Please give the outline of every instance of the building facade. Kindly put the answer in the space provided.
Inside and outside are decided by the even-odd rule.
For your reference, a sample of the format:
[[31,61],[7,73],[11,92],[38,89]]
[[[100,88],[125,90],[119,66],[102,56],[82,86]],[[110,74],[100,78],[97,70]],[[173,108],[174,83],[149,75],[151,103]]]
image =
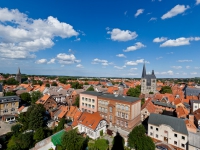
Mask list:
[[90,113],[97,112],[97,107],[98,103],[97,102],[98,96],[99,96],[103,93],[100,93],[92,91],[87,91],[80,93],[80,96],[79,107],[82,112],[85,111]]
[[103,118],[108,122],[109,126],[110,127],[114,126],[113,127],[121,129],[129,132],[130,131],[137,125],[141,122],[140,111],[141,113],[141,101],[139,98],[135,97],[123,96],[119,95],[107,94],[103,94],[99,96],[98,97],[98,111]]
[[15,115],[17,114],[19,105],[20,98],[17,96],[7,96],[3,97],[0,97],[0,115],[4,121],[9,122],[7,121],[15,120]]
[[144,63],[143,68],[141,80],[141,93],[144,94],[149,94],[151,91],[154,95],[156,93],[156,89],[157,85],[156,81],[156,77],[154,73],[154,70],[152,70],[152,74],[146,74],[146,68]]
[[184,121],[185,120],[174,117],[164,115],[156,114],[152,114],[154,113],[150,114],[148,122],[148,136],[158,141],[160,141],[165,142],[171,145],[175,148],[186,150],[188,146],[187,144],[188,142],[188,132]]

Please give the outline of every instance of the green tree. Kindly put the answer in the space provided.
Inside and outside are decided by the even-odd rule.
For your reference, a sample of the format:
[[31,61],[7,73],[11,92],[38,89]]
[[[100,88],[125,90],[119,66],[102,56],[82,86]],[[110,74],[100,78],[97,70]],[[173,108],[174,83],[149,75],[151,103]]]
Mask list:
[[80,99],[78,95],[75,100],[75,103],[72,105],[79,107],[79,99]]
[[9,85],[16,85],[20,83],[13,78],[8,78],[10,79],[6,80],[6,84]]
[[37,129],[34,134],[33,139],[37,142],[43,140],[45,138],[45,134],[43,128],[41,127]]
[[34,143],[33,137],[33,133],[31,132],[27,133],[20,134],[17,138],[16,143],[18,143],[18,145],[19,145],[21,149],[28,149],[32,147]]
[[141,92],[140,87],[141,86],[136,86],[136,88],[130,88],[127,92],[126,94],[129,96],[135,97],[139,97]]
[[163,86],[160,91],[161,94],[169,93],[172,94],[172,90],[170,86]]
[[46,87],[50,87],[50,84],[48,83],[44,86]]
[[71,130],[67,132],[66,132],[63,134],[61,142],[63,149],[72,150],[80,150],[82,149],[84,144],[85,138],[84,138],[80,135],[78,135],[76,130]]
[[141,106],[145,103],[145,99],[143,97],[141,100]]
[[17,136],[19,134],[22,127],[20,124],[15,124],[17,125],[13,125],[11,128],[12,133],[13,131],[13,134]]
[[107,150],[109,146],[108,144],[109,144],[108,140],[104,139],[97,139],[95,142],[94,147],[98,149],[99,150]]
[[13,92],[11,91],[7,91],[9,92],[6,92],[5,96],[12,96],[17,95]]
[[65,119],[63,117],[58,124],[57,128],[57,132],[63,129],[64,129]]
[[135,148],[137,150],[155,150],[155,145],[150,137],[146,136],[145,133],[146,132],[144,126],[142,125],[138,125],[140,126],[137,126],[129,133],[128,138],[128,144],[131,148]]
[[37,83],[41,86],[43,83],[41,80],[38,80]]
[[35,130],[41,127],[43,127],[44,123],[44,119],[45,109],[43,105],[41,104],[35,104],[31,105],[28,109],[26,113],[26,117],[28,117],[28,128],[31,129]]
[[116,149],[124,150],[124,139],[117,131],[117,133],[113,140],[113,145],[111,150],[118,150]]
[[26,93],[22,93],[20,96],[21,99],[26,102],[29,103],[31,102],[31,97],[29,93],[25,92]]
[[94,91],[94,89],[91,85],[86,91]]
[[89,83],[87,82],[85,82],[84,85],[89,85]]
[[51,86],[57,86],[57,83],[56,82],[52,82]]
[[40,98],[44,95],[39,91],[33,91],[31,94],[31,102],[34,103]]

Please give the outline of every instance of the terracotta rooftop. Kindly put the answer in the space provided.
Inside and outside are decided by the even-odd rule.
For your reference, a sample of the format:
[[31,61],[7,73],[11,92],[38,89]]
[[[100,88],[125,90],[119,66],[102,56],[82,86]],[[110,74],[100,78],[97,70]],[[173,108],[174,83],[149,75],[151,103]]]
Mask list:
[[46,95],[48,94],[45,95],[42,97],[37,101],[36,100],[36,104],[44,104],[45,103],[48,98],[49,100],[50,95]]
[[94,130],[95,130],[101,120],[102,120],[104,119],[100,116],[99,112],[92,113],[92,114],[87,112],[83,112],[81,116],[78,120],[78,124],[81,124],[85,126]]

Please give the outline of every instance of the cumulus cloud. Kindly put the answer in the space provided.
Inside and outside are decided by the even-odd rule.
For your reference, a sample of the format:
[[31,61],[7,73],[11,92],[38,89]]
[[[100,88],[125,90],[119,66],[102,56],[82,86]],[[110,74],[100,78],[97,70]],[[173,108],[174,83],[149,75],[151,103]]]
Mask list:
[[196,73],[198,72],[192,72],[189,74],[194,75],[198,74]]
[[123,54],[119,54],[115,55],[118,57],[122,57],[126,58],[127,57]]
[[[132,61],[128,61],[124,64],[127,65],[138,65],[140,63],[144,63],[144,59],[138,59],[140,60]],[[145,63],[149,63],[151,62],[145,61]]]
[[149,21],[156,21],[158,19],[156,17],[152,17],[152,19],[151,17]]
[[34,63],[39,64],[43,64],[47,62],[47,60],[45,59],[42,59],[38,60]]
[[60,53],[56,56],[56,60],[57,59],[59,63],[64,64],[72,64],[81,62],[81,60],[77,60],[76,58],[73,54],[69,54],[69,55],[64,53]]
[[154,39],[153,42],[157,42],[155,43],[166,41],[167,39],[167,37],[162,37],[160,38],[158,37]]
[[173,71],[169,70],[170,71],[159,72],[155,72],[155,74],[162,75],[173,75],[175,73]]
[[0,44],[0,57],[7,58],[17,59],[34,58],[35,56],[34,52],[45,49],[50,48],[54,45],[53,41],[54,37],[69,38],[73,36],[78,36],[79,33],[74,30],[72,26],[66,23],[62,22],[61,22],[56,18],[50,16],[46,19],[42,20],[43,19],[34,19],[30,18],[25,14],[20,12],[16,9],[0,8],[0,23],[1,21],[0,28],[1,41]]
[[185,6],[185,5],[178,5],[180,4],[177,5],[165,14],[160,18],[163,19],[163,20],[169,18],[171,18],[179,14],[181,14],[185,12],[186,10],[190,8],[189,5]]
[[192,60],[178,60],[178,62],[192,62]]
[[82,68],[84,67],[80,64],[76,65],[77,68]]
[[182,37],[176,39],[175,40],[173,39],[168,40],[161,44],[160,47],[170,47],[177,46],[190,45],[190,41],[199,41],[200,39],[200,37],[190,37],[188,38]]
[[127,66],[121,66],[123,67],[118,66],[114,66],[114,68],[121,70],[125,68]]
[[170,68],[177,69],[181,69],[183,67],[181,66],[173,66]]
[[138,9],[135,15],[135,17],[136,17],[143,13],[144,11],[144,9]]
[[107,60],[103,60],[96,58],[94,60],[93,58],[92,64],[102,64],[104,66],[110,65],[109,64]]
[[159,57],[155,58],[158,60],[164,58],[161,56]]
[[147,46],[145,46],[145,45],[140,42],[137,42],[137,44],[136,42],[134,46],[127,47],[127,49],[122,51],[126,52],[135,51],[135,50],[140,49]]
[[116,28],[111,31],[108,31],[107,34],[111,34],[111,39],[114,41],[128,41],[134,39],[138,36],[136,32],[134,30],[134,32],[127,30],[123,30]]
[[196,5],[199,5],[200,4],[200,0],[196,0]]
[[52,59],[51,60],[47,62],[47,64],[51,64],[55,63],[55,60],[57,59],[54,58]]
[[186,66],[186,69],[189,69],[190,67],[191,66]]

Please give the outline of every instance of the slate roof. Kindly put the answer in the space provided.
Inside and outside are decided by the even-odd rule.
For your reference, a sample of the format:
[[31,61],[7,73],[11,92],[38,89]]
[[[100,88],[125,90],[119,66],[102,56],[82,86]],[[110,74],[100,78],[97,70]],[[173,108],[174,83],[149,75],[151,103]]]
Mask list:
[[102,98],[100,97],[105,98],[107,98],[115,100],[123,101],[130,102],[135,102],[141,99],[137,97],[124,96],[120,95],[107,94],[103,94],[97,97]]
[[81,94],[86,94],[95,96],[99,96],[103,94],[98,92],[92,91],[85,91],[80,93]]
[[197,148],[200,148],[200,141],[199,143],[200,139],[200,132],[195,133],[189,132],[188,131],[189,135],[189,138],[188,136],[189,141],[189,145],[191,145]]
[[159,105],[160,106],[174,108],[175,110],[176,106],[169,103],[166,103],[155,100],[152,100],[152,103],[155,105]]
[[185,123],[183,119],[181,119],[174,117],[163,115],[151,113],[149,117],[148,124],[150,124],[154,125],[159,126],[163,124],[171,126],[174,130],[176,132],[186,135],[188,135],[188,133]]
[[198,96],[200,93],[200,88],[192,88],[186,87],[185,90],[185,94],[188,95],[193,95]]
[[21,99],[17,96],[6,96],[4,97],[0,97],[0,103],[4,103],[13,102],[19,102],[20,100]]

